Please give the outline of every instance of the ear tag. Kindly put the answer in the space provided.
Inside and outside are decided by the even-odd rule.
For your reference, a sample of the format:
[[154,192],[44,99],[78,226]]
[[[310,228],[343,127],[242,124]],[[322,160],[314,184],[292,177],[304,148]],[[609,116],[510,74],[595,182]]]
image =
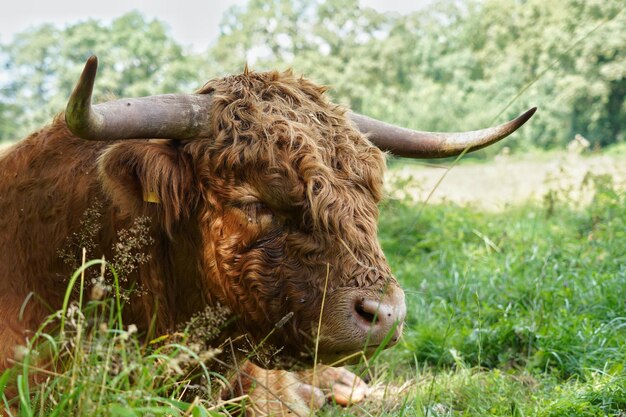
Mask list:
[[148,203],[160,204],[161,202],[160,198],[159,197],[156,192],[152,191],[144,191],[143,198],[144,201]]

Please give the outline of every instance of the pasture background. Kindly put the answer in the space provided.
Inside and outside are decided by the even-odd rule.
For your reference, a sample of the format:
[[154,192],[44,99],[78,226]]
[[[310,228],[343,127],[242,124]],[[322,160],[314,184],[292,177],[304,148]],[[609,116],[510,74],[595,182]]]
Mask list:
[[[626,415],[626,224],[624,125],[626,121],[626,15],[622,1],[437,1],[422,11],[408,15],[386,14],[359,8],[356,1],[252,1],[227,11],[222,20],[220,37],[204,51],[190,51],[173,40],[163,22],[132,12],[106,23],[92,19],[60,27],[46,25],[30,28],[0,47],[0,141],[13,142],[60,112],[88,54],[97,53],[101,62],[96,99],[194,90],[211,77],[242,71],[245,61],[258,70],[290,67],[316,81],[331,85],[330,97],[356,110],[407,127],[436,130],[472,129],[500,121],[536,104],[538,114],[510,140],[461,160],[430,164],[392,160],[387,181],[388,198],[381,207],[380,238],[392,267],[408,294],[409,315],[402,343],[365,367],[357,367],[375,388],[368,401],[345,410],[327,406],[326,415],[511,416],[593,416]],[[116,311],[114,299],[84,305],[84,315],[107,324],[101,333],[75,332],[52,343],[70,370],[50,374],[42,387],[28,387],[28,351],[20,391],[20,415],[202,415],[237,408],[212,400],[184,401],[182,394],[189,379],[175,370],[184,345],[163,352],[142,344],[128,325],[93,311]],[[94,345],[111,352],[126,351],[123,357],[95,352]],[[576,147],[575,134],[584,135],[590,146]],[[75,319],[75,330],[85,323]]]
[[[440,178],[442,168],[401,166],[392,168],[389,189],[393,197],[383,205],[379,234],[393,269],[407,290],[410,316],[402,348],[389,352],[381,384],[397,372],[413,379],[415,385],[402,385],[410,399],[406,415],[598,416],[623,415],[626,411],[626,289],[626,207],[624,154],[582,157],[573,152],[553,153],[456,166],[443,181],[450,194],[437,189],[429,206],[415,196],[429,179]],[[585,169],[595,167],[599,159],[603,165],[598,174]],[[405,369],[411,358],[414,362],[409,373]],[[395,380],[397,386],[407,382],[401,378]]]

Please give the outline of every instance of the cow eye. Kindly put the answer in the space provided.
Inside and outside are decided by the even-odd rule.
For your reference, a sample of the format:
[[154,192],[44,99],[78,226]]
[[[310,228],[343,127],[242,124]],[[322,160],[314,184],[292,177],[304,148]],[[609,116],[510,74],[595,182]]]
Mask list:
[[264,225],[272,222],[274,213],[268,206],[261,202],[244,203],[239,207],[246,217],[248,221],[248,223]]

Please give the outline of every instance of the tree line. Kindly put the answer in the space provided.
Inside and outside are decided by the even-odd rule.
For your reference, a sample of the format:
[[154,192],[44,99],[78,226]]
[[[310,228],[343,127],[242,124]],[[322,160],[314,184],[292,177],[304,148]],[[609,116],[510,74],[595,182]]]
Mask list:
[[578,133],[587,138],[595,149],[625,140],[626,111],[626,13],[622,0],[438,0],[425,9],[408,15],[388,14],[359,6],[358,0],[251,0],[243,6],[230,8],[222,18],[219,38],[201,54],[186,49],[171,36],[165,23],[133,11],[108,23],[90,19],[61,28],[46,23],[17,34],[11,42],[0,46],[0,63],[4,73],[0,80],[0,141],[19,139],[61,111],[88,55],[97,54],[101,61],[96,99],[192,91],[211,78],[241,72],[247,63],[253,70],[288,69],[331,87],[331,99],[364,114],[411,128],[443,131],[478,128],[513,117],[530,106],[539,106],[539,113],[509,146],[518,149],[562,147]]

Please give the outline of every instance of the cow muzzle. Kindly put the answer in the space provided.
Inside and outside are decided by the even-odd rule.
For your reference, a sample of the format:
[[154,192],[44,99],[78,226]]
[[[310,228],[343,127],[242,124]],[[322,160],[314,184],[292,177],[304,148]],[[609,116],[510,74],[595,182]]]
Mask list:
[[329,294],[323,314],[321,331],[319,337],[319,355],[324,362],[344,362],[349,363],[360,360],[359,351],[369,356],[378,349],[393,346],[398,342],[401,336],[406,313],[405,294],[397,284],[393,283],[381,290],[354,288],[340,288]]
[[371,341],[378,345],[387,339],[390,346],[397,343],[402,333],[403,324],[406,314],[406,309],[404,293],[398,287],[394,288],[398,288],[388,297],[377,298],[364,296],[360,297],[357,295],[352,303],[353,307],[351,312],[355,323],[365,332]]

